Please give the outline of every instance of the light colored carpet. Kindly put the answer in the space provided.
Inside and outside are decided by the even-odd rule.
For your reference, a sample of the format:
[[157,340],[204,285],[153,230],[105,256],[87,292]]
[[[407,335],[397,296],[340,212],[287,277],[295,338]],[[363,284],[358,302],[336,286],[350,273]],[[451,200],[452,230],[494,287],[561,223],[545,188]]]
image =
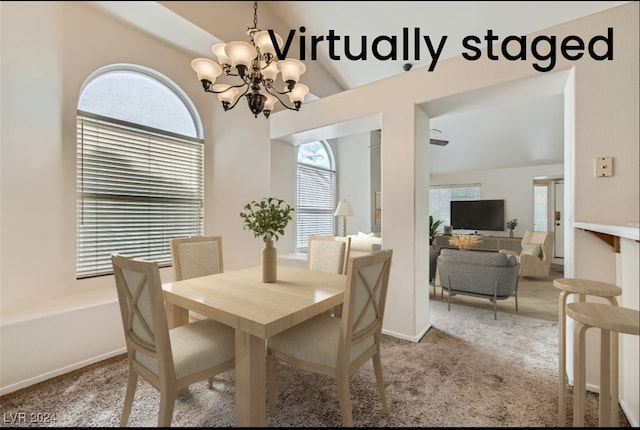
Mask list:
[[[351,378],[354,422],[356,426],[423,427],[554,427],[557,422],[557,323],[502,313],[496,322],[491,311],[456,305],[447,311],[446,303],[430,302],[432,327],[418,344],[384,335],[382,363],[391,415],[390,421],[384,420],[371,363],[367,364]],[[57,419],[48,426],[86,427],[119,426],[126,383],[126,360],[120,356],[1,397],[0,404],[4,426],[47,426],[46,422],[30,422],[30,413],[49,414]],[[267,419],[267,426],[333,427],[342,425],[334,379],[303,372],[281,364],[279,368],[277,415]],[[213,390],[208,390],[206,382],[196,384],[176,402],[172,425],[185,427],[234,426],[234,370],[216,377]],[[159,401],[157,391],[144,381],[139,381],[129,426],[156,426]],[[588,393],[586,426],[597,426],[597,395]],[[11,420],[18,413],[26,413],[26,421]],[[572,401],[568,399],[568,425],[572,424],[571,413]],[[621,412],[621,426],[630,426]]]

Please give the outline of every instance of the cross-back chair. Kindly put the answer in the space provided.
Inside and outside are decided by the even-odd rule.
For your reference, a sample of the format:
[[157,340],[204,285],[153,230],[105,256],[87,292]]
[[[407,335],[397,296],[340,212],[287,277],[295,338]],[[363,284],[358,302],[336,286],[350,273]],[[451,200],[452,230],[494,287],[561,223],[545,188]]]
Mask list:
[[353,426],[352,408],[349,383],[350,377],[370,359],[372,360],[379,393],[382,402],[385,418],[389,416],[382,372],[380,347],[382,326],[393,250],[383,250],[364,256],[351,258],[348,264],[343,313],[340,319],[324,313],[291,328],[268,339],[267,383],[268,387],[268,410],[270,415],[275,415],[277,375],[277,362],[282,361],[301,369],[330,376],[336,379],[343,426]]
[[174,406],[177,395],[187,389],[191,384],[209,378],[234,367],[235,361],[235,336],[234,329],[211,320],[204,320],[169,329],[168,326],[160,276],[157,262],[144,261],[121,255],[113,254],[112,263],[121,313],[128,358],[128,380],[120,426],[126,426],[129,419],[139,375],[160,391],[160,405],[157,426],[171,426]]

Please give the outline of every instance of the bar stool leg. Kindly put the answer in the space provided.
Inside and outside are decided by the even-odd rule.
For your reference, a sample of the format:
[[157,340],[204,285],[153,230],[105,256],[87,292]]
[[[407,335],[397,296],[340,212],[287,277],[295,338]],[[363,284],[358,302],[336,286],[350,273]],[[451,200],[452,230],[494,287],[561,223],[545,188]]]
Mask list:
[[574,320],[574,391],[573,400],[574,404],[573,417],[573,427],[584,427],[584,420],[586,396],[586,331],[590,327]]
[[599,427],[611,427],[612,410],[610,374],[611,356],[610,334],[609,330],[601,329],[601,343],[600,366],[600,384],[599,407]]
[[[619,427],[618,401],[619,397],[619,365],[618,356],[619,352],[618,333],[616,332],[610,333],[611,339],[611,364],[610,371],[611,393],[610,403],[611,411],[611,420],[609,425],[612,427]],[[618,300],[614,297],[609,297],[608,300],[613,305],[618,306]]]
[[559,307],[558,311],[559,319],[559,389],[558,397],[559,401],[559,427],[566,427],[566,398],[567,394],[566,385],[567,384],[566,377],[566,314],[565,310],[567,299],[569,293],[565,291],[561,291],[559,298]]

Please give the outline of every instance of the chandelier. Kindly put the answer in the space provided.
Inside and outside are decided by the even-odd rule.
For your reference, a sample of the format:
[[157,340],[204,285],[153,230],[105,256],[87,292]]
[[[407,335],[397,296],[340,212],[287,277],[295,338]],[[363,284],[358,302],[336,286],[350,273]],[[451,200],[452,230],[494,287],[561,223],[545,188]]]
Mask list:
[[[249,108],[256,118],[262,112],[267,119],[278,101],[288,109],[298,111],[309,89],[306,85],[298,83],[299,78],[306,70],[305,64],[296,59],[288,58],[276,62],[276,53],[272,40],[272,35],[276,40],[279,48],[283,46],[283,39],[273,31],[262,30],[258,29],[257,8],[257,1],[254,1],[254,14],[253,27],[247,28],[247,34],[250,38],[250,43],[239,41],[214,44],[211,49],[218,59],[218,63],[206,58],[195,58],[191,63],[192,69],[196,72],[205,92],[217,94],[225,111],[233,109],[242,97],[246,97]],[[239,77],[239,83],[235,85],[221,84],[213,84],[223,71],[226,76]],[[283,89],[279,90],[273,85],[279,73],[284,84]],[[283,100],[283,95],[288,95],[290,105]]]

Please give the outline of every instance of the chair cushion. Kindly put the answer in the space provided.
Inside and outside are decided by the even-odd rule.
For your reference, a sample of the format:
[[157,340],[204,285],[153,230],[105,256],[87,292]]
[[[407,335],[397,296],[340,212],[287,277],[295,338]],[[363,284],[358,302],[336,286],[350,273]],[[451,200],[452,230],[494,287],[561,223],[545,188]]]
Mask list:
[[538,244],[523,244],[521,254],[533,255],[534,256],[540,256],[542,250],[540,245]]
[[[321,314],[268,339],[268,346],[287,355],[301,359],[305,361],[319,364],[330,367],[335,367],[337,363],[338,344],[340,339],[341,319],[325,314]],[[352,360],[360,355],[373,344],[373,337],[352,347],[351,356]]]
[[169,332],[176,376],[178,379],[234,359],[235,353],[235,332],[232,327],[207,319],[174,328]]

